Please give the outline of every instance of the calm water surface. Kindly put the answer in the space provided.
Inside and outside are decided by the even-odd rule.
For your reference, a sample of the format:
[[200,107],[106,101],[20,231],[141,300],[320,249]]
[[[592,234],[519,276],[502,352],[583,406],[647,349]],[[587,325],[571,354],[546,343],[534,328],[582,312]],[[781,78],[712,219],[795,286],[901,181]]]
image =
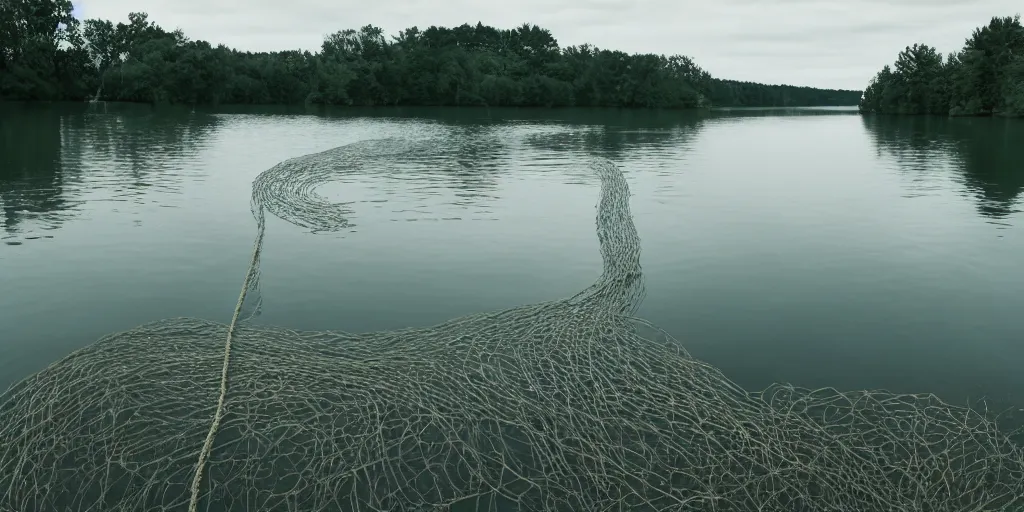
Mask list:
[[228,322],[248,260],[256,225],[249,210],[250,184],[256,175],[282,160],[356,141],[386,136],[432,137],[461,155],[462,170],[440,169],[412,158],[401,171],[368,169],[360,176],[324,186],[319,193],[351,207],[354,229],[343,233],[313,234],[271,217],[263,257],[261,314],[253,321],[302,329],[378,330],[438,323],[452,317],[571,295],[591,283],[601,270],[594,225],[598,181],[577,165],[584,154],[604,155],[622,166],[633,192],[631,205],[642,242],[648,294],[639,314],[673,333],[693,354],[720,367],[737,382],[755,389],[780,380],[806,386],[936,393],[955,402],[983,398],[1024,405],[1024,207],[1024,122],[996,119],[865,118],[841,109],[734,111],[702,115],[667,112],[552,110],[389,110],[298,113],[280,110],[202,112],[156,111],[140,106],[4,106],[0,113],[0,389],[108,333],[171,316],[193,316]]

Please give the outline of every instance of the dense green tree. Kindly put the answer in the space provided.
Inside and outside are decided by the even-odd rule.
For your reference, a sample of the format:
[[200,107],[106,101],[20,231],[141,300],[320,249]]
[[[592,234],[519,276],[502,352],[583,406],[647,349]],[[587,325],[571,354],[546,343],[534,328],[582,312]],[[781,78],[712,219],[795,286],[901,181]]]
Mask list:
[[30,100],[45,100],[62,99],[79,95],[82,84],[76,78],[76,72],[83,66],[77,60],[85,56],[80,50],[82,43],[79,32],[79,22],[72,15],[72,5],[70,0],[5,0],[0,3],[0,97]]
[[751,106],[854,105],[859,99],[860,91],[834,91],[714,80],[689,57],[626,53],[584,45],[562,48],[550,31],[529,23],[510,29],[499,29],[478,23],[452,27],[409,28],[390,38],[375,25],[335,32],[325,38],[318,53],[291,51],[260,53],[242,52],[187,38],[181,31],[169,32],[149,20],[145,13],[129,13],[127,23],[91,19],[77,25],[68,0],[6,0],[0,6],[0,97],[17,99],[97,99],[132,102],[190,104],[322,104],[361,106],[404,105],[699,108],[715,105]]
[[873,78],[864,92],[860,107],[863,112],[899,114],[976,115],[1024,115],[1024,31],[1019,16],[1011,17],[994,17],[987,26],[976,29],[960,51],[944,59],[931,46],[916,44],[909,47],[899,54],[893,67],[886,66]]

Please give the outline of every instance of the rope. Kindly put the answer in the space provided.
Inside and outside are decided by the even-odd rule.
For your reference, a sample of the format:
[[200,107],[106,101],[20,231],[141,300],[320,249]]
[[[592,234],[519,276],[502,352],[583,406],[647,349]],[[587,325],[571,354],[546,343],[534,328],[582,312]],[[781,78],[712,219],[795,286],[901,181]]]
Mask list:
[[247,293],[250,288],[258,266],[259,255],[266,226],[262,220],[262,207],[260,207],[259,223],[257,237],[254,243],[253,253],[228,330],[225,342],[220,384],[220,391],[214,417],[199,455],[193,480],[191,486],[191,495],[188,512],[196,512],[199,498],[200,485],[205,465],[212,450],[213,442],[220,425],[223,415],[228,383],[228,376],[232,339]]
[[[455,147],[459,155],[478,148],[456,138],[426,147],[398,142],[368,141],[286,161],[260,174],[253,182],[252,211],[258,223],[252,260],[230,324],[185,318],[160,320],[107,336],[57,362],[0,395],[0,512],[39,510],[136,512],[141,508],[167,510],[190,503],[189,510],[245,502],[251,510],[366,511],[459,508],[531,511],[635,509],[656,510],[857,510],[867,512],[909,510],[939,512],[1024,511],[1024,448],[1001,425],[1013,417],[945,403],[933,395],[798,388],[781,383],[760,391],[746,391],[713,366],[692,357],[673,336],[632,315],[644,291],[639,238],[629,210],[629,186],[620,169],[605,159],[591,160],[602,185],[594,224],[602,261],[600,278],[577,296],[458,317],[434,326],[362,333],[246,326],[241,307],[258,288],[265,213],[312,232],[337,232],[350,227],[347,204],[332,203],[316,193],[318,186],[379,164],[389,174],[406,148],[441,173],[463,168],[439,147]],[[212,450],[217,437],[222,441],[214,473]],[[225,416],[229,375],[233,414]],[[210,486],[199,492],[208,464]],[[222,358],[219,396],[216,370]],[[204,414],[214,416],[203,431]]]

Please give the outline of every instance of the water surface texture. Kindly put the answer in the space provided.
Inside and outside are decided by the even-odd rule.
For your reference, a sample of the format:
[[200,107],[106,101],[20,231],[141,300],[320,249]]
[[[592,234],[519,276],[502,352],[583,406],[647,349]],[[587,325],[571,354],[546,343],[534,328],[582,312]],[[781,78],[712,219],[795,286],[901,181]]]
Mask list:
[[981,398],[1024,405],[1024,266],[1024,204],[1024,123],[1015,120],[862,117],[843,109],[739,110],[700,115],[676,112],[558,110],[417,109],[299,113],[286,110],[169,111],[113,105],[0,106],[0,389],[106,334],[155,320],[183,315],[228,322],[251,254],[255,225],[249,205],[253,177],[285,159],[365,139],[384,137],[435,138],[460,155],[458,169],[415,157],[396,169],[368,169],[357,178],[321,187],[319,194],[348,205],[352,229],[318,235],[269,216],[262,262],[260,323],[302,329],[337,329],[356,332],[427,326],[458,316],[568,296],[592,283],[602,268],[593,226],[598,180],[576,164],[587,153],[607,157],[623,168],[632,192],[631,207],[640,237],[647,290],[639,315],[668,330],[696,356],[715,364],[741,385],[758,389],[778,380],[804,386],[934,393],[957,403]]

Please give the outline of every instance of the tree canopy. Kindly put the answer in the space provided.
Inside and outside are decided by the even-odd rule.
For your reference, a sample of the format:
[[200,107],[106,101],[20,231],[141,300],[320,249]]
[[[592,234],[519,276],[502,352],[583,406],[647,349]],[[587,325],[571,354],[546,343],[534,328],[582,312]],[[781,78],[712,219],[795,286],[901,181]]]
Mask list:
[[960,51],[944,57],[934,48],[924,44],[915,44],[904,49],[892,66],[885,66],[872,80],[864,92],[859,108],[864,112],[901,114],[978,115],[1024,115],[1024,30],[1018,17],[993,17],[988,25],[976,29]]
[[319,104],[372,106],[397,105],[563,106],[667,108],[695,108],[716,106],[783,106],[856,105],[861,92],[758,84],[714,79],[687,55],[631,54],[584,45],[561,47],[550,31],[528,23],[512,29],[498,29],[481,24],[453,27],[409,28],[387,38],[382,29],[371,25],[328,34],[318,51],[247,52],[188,38],[181,30],[167,31],[148,19],[147,13],[129,13],[127,22],[90,19],[80,22],[72,16],[70,0],[17,0],[0,5],[0,97],[19,100],[70,100],[95,99],[162,104]]

